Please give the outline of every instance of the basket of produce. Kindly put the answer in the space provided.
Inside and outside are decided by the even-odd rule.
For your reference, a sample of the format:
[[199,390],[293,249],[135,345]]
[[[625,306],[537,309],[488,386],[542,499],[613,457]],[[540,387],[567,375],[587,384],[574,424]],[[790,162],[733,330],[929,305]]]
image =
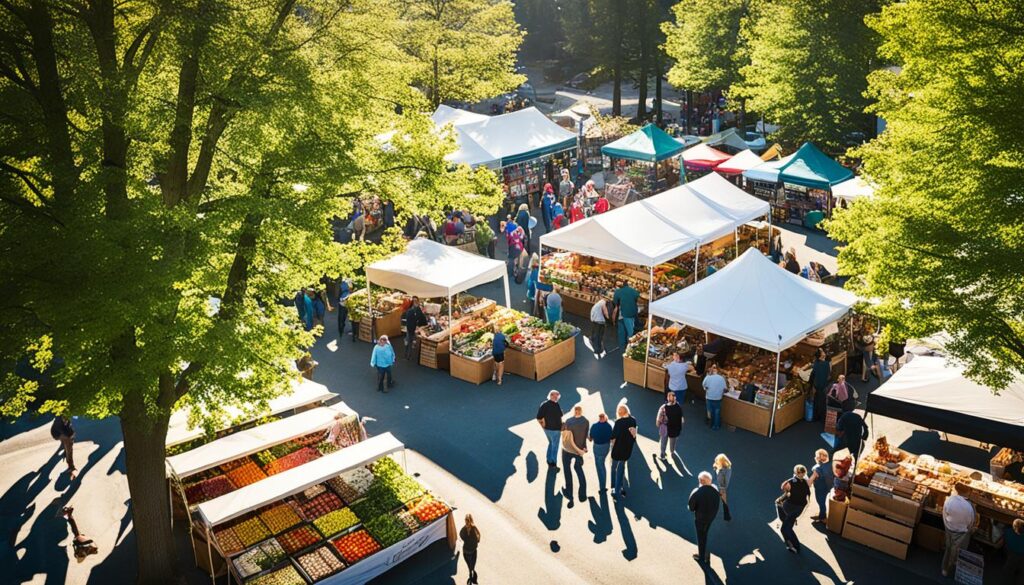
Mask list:
[[247,550],[232,561],[238,574],[243,578],[249,577],[275,567],[287,559],[287,555],[284,550],[275,539],[271,538]]
[[325,537],[331,537],[359,523],[359,519],[351,509],[346,508],[332,511],[325,514],[313,521],[314,527]]
[[292,555],[321,541],[322,538],[319,532],[311,526],[305,525],[293,529],[276,537],[279,543],[288,554]]
[[345,568],[344,563],[325,545],[295,559],[302,569],[313,582],[317,582],[340,571]]
[[355,563],[381,550],[380,546],[366,530],[361,529],[342,536],[336,539],[331,542],[346,563],[351,564]]
[[260,513],[259,517],[267,527],[274,534],[278,534],[302,522],[302,520],[291,505],[287,503],[282,503]]
[[293,566],[289,565],[282,568],[258,577],[246,583],[246,585],[305,585],[305,580]]

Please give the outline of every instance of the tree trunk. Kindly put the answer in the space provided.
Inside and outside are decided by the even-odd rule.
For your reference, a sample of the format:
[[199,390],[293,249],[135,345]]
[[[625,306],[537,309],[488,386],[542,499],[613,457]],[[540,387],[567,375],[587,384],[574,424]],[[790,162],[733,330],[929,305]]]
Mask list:
[[124,442],[127,481],[130,489],[133,524],[137,547],[138,567],[137,584],[142,585],[156,585],[181,582],[177,563],[176,544],[172,535],[167,483],[165,475],[165,443],[170,413],[161,413],[155,420],[146,414],[146,408],[137,391],[125,395],[125,404],[121,414],[121,425]]
[[685,90],[686,100],[686,110],[684,114],[685,120],[685,134],[689,135],[692,134],[690,122],[692,109],[693,95],[692,90]]
[[612,110],[612,116],[621,116],[621,96],[622,66],[621,57],[616,56],[613,72],[613,87]]
[[655,90],[655,117],[657,125],[661,126],[663,122],[663,104],[662,85],[663,73],[661,63],[660,50],[659,50],[656,57],[655,66],[656,83]]
[[641,61],[639,75],[639,79],[637,115],[638,121],[642,122],[647,114],[647,107],[646,103],[648,90],[648,43],[644,40],[641,44]]

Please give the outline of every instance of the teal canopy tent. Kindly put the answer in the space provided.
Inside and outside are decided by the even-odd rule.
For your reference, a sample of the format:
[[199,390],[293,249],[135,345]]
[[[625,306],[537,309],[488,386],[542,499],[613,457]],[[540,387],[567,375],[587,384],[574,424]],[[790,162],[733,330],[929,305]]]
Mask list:
[[641,161],[652,163],[659,162],[679,154],[686,148],[685,144],[669,135],[653,124],[648,124],[642,128],[601,148],[602,154],[609,157],[623,159]]
[[853,177],[853,172],[829,157],[812,144],[808,142],[803,144],[787,163],[779,169],[779,180],[784,183],[788,183],[821,190],[830,190],[832,186],[847,180]]

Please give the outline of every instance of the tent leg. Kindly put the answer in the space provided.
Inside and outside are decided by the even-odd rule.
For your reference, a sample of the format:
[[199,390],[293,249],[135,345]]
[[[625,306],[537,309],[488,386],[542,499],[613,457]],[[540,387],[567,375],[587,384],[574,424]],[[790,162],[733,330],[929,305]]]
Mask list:
[[507,308],[511,308],[511,304],[510,291],[509,283],[507,270],[506,270],[503,277],[503,283],[506,305]]
[[699,260],[700,244],[698,244],[695,250],[694,276],[694,284],[696,284],[698,280],[698,270]]
[[[449,295],[448,300],[448,315],[449,319],[448,324],[449,352],[451,351],[452,341],[452,331],[453,327],[452,312],[452,297],[453,296]],[[506,295],[508,294],[507,289],[507,274],[505,278],[506,286]],[[507,302],[507,296],[506,299]]]
[[654,300],[653,279],[653,265],[650,269],[649,293],[647,311],[648,315],[646,331],[646,338],[647,348],[645,354],[643,383],[645,388],[647,387],[648,379],[648,368],[650,352],[649,346],[651,339],[651,331],[653,318],[652,309],[652,304]]
[[769,438],[772,437],[774,429],[774,422],[777,406],[778,382],[778,373],[780,364],[781,352],[780,350],[777,354],[775,382],[775,390],[774,392],[771,419],[769,430]]
[[[216,581],[215,578],[215,574],[214,563],[212,555],[212,543],[208,524],[205,528],[206,532],[206,537],[208,549],[208,558],[210,571],[211,583],[215,585]],[[230,579],[230,569],[229,572],[229,581]]]
[[736,227],[734,231],[735,254],[736,255],[734,259],[739,257],[738,242],[738,229],[740,228]]

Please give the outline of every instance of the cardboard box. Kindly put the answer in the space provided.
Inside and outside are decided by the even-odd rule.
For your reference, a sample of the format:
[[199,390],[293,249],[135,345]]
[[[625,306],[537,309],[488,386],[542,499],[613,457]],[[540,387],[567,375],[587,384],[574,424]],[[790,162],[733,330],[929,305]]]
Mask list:
[[849,504],[849,500],[839,501],[834,498],[834,494],[830,493],[827,504],[827,517],[826,526],[829,531],[837,534],[841,534],[843,529]]
[[843,530],[842,536],[847,539],[864,545],[902,560],[906,560],[909,545],[907,544],[867,530],[849,522],[848,518]]
[[910,526],[914,526],[919,522],[922,511],[921,503],[895,496],[880,494],[868,488],[855,483],[852,488],[853,499],[852,506],[874,514],[878,514]]
[[846,525],[853,524],[859,527],[888,537],[903,543],[909,544],[913,538],[914,528],[901,523],[892,521],[885,518],[873,515],[857,509],[855,500],[848,509],[846,519]]
[[937,552],[941,552],[944,547],[944,530],[922,523],[915,528],[914,533],[913,543],[927,550]]

